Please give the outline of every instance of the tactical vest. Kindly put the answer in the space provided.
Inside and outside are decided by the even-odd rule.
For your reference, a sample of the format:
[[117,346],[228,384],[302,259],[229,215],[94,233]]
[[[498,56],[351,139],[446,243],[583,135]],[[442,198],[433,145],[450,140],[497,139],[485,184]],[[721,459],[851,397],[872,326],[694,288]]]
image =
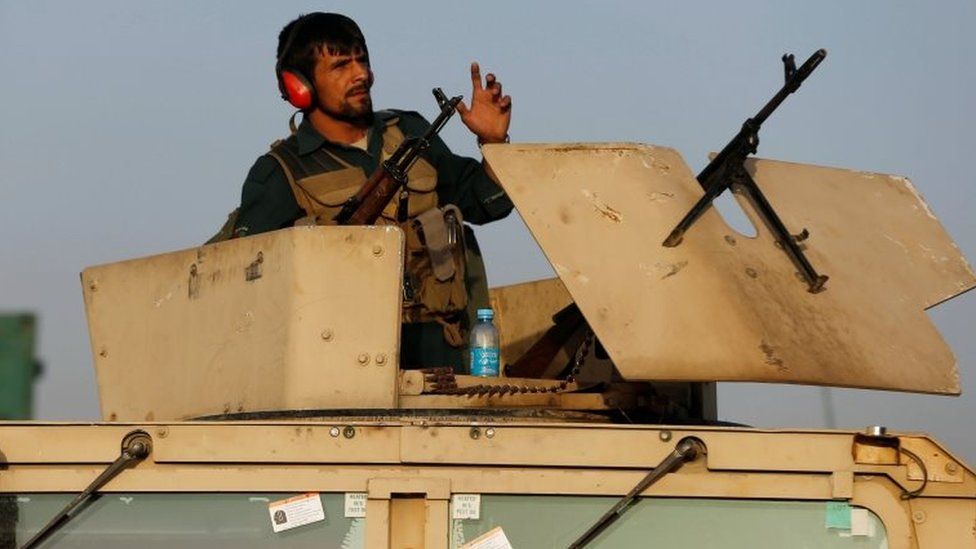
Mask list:
[[[461,327],[467,301],[464,231],[460,211],[453,205],[438,207],[436,168],[420,157],[408,173],[407,194],[404,201],[395,196],[376,221],[377,225],[399,225],[406,235],[402,322],[437,322],[443,326],[445,342],[454,347],[462,347],[465,342]],[[269,155],[277,161],[283,170],[297,202],[307,215],[294,224],[299,225],[335,225],[334,218],[344,203],[364,185],[368,176],[362,168],[351,164],[323,147],[303,157],[279,141],[272,145]],[[396,124],[398,119],[394,117],[386,121],[383,138],[383,158],[390,156],[405,138]]]

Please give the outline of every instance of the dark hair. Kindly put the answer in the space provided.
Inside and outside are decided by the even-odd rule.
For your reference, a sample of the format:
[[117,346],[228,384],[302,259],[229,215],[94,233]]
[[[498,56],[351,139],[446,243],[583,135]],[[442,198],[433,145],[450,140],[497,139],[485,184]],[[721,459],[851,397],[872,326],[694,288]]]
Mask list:
[[286,25],[279,34],[277,52],[278,66],[296,69],[309,78],[313,75],[316,63],[324,50],[334,55],[347,55],[359,50],[368,55],[365,39],[358,25],[350,18],[340,14],[316,12],[300,16]]

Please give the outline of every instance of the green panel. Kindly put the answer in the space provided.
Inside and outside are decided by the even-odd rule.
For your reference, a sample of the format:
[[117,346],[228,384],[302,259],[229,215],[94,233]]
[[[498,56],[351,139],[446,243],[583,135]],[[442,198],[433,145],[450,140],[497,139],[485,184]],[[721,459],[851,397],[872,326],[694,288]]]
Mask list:
[[[827,501],[738,500],[659,498],[642,498],[586,547],[591,548],[635,548],[658,547],[729,548],[819,548],[829,549],[840,548],[876,549],[887,547],[883,523],[872,513],[868,512],[869,535],[851,536],[851,529],[827,528]],[[452,520],[451,547],[455,548],[500,525],[514,548],[564,548],[574,541],[619,500],[615,497],[482,495],[479,520]]]
[[37,361],[34,356],[34,341],[35,325],[34,316],[30,314],[12,314],[8,315],[0,315],[0,419],[29,419],[32,414],[32,388],[34,380],[38,373]]
[[[44,543],[44,547],[73,548],[198,548],[231,547],[240,548],[279,547],[286,548],[322,547],[363,548],[365,538],[365,519],[344,518],[344,493],[320,493],[326,519],[278,533],[273,533],[268,504],[297,495],[285,493],[237,493],[233,494],[195,493],[145,493],[103,495],[82,510]],[[73,498],[74,494],[22,494],[0,497],[0,548],[11,530],[16,531],[17,546],[21,546]],[[18,516],[16,524],[4,524],[4,516]],[[17,513],[9,513],[9,507],[15,508]]]

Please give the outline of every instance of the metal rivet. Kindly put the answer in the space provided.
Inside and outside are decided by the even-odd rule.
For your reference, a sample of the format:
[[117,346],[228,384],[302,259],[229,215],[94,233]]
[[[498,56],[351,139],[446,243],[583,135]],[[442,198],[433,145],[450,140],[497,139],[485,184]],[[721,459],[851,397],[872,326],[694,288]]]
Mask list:
[[386,358],[385,354],[380,354],[376,355],[375,361],[377,365],[381,366],[385,364],[386,362]]
[[479,428],[475,427],[472,427],[470,431],[470,437],[475,440],[479,439],[481,435],[481,432]]
[[370,358],[368,354],[364,353],[361,353],[357,358],[358,363],[361,365],[365,365],[369,363]]
[[912,520],[916,523],[920,524],[926,521],[927,516],[925,512],[921,510],[919,510],[912,513]]
[[353,438],[356,434],[356,429],[352,426],[346,426],[343,430],[343,436],[348,439],[349,439]]
[[333,338],[333,334],[332,330],[328,329],[326,329],[321,332],[321,338],[325,341],[331,341]]
[[382,247],[383,246],[376,245],[372,248],[372,252],[374,256],[378,257],[382,256],[384,251]]
[[338,427],[334,426],[330,429],[330,434],[333,438],[338,437],[340,433],[340,429]]
[[495,434],[495,432],[494,428],[489,428],[485,430],[485,436],[488,438],[493,438]]
[[161,438],[166,438],[168,435],[168,428],[166,427],[162,427],[158,429],[157,430],[157,436]]
[[887,435],[887,431],[886,427],[878,425],[874,425],[872,426],[868,426],[864,431],[867,436],[876,437],[883,437]]
[[948,474],[953,475],[957,473],[958,471],[958,465],[953,462],[947,462],[945,465],[945,470]]
[[672,438],[672,434],[670,431],[664,430],[659,432],[659,437],[661,441],[667,442],[671,440]]

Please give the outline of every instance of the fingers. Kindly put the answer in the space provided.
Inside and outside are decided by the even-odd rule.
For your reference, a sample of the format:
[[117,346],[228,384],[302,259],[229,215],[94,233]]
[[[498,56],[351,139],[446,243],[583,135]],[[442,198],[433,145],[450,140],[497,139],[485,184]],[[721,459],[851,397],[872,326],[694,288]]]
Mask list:
[[473,88],[476,91],[483,89],[481,77],[480,68],[477,62],[472,62],[470,67],[471,73],[471,77]]
[[486,78],[486,87],[491,93],[494,99],[498,99],[502,94],[502,86],[500,82],[498,82],[493,74],[489,74]]
[[468,108],[463,101],[460,101],[456,106],[456,112],[457,112],[463,117],[464,117],[468,114],[469,110]]
[[[473,108],[476,102],[479,105],[487,103],[492,104],[502,112],[506,112],[510,109],[512,101],[510,96],[504,95],[502,85],[493,73],[488,73],[482,81],[480,66],[477,62],[471,62],[471,79],[474,92],[472,96]],[[466,116],[470,110],[462,101],[456,109],[459,114]]]

